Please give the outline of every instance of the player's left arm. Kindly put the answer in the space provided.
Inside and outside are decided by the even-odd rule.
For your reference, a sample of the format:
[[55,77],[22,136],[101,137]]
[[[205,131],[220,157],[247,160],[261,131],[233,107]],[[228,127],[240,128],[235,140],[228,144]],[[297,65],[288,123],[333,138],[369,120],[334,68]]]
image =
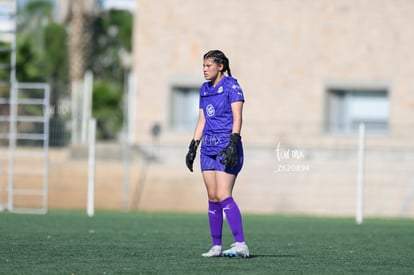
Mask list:
[[242,126],[242,121],[243,101],[237,101],[232,103],[231,102],[231,107],[233,115],[233,120],[232,133],[235,133],[240,135]]
[[230,169],[234,168],[237,164],[239,159],[237,146],[241,138],[240,134],[242,125],[242,117],[243,101],[236,101],[231,103],[231,107],[233,114],[233,122],[232,133],[229,137],[229,143],[226,148],[225,148],[218,154],[223,156],[222,160],[221,158],[221,163]]

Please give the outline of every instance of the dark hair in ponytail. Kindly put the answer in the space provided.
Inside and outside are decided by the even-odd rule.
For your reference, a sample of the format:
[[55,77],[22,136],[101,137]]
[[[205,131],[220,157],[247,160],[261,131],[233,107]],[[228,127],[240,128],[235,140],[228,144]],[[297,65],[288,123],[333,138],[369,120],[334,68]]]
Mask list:
[[229,60],[222,51],[218,50],[210,50],[204,55],[203,59],[207,59],[211,58],[213,61],[214,62],[220,65],[221,63],[223,66],[223,72],[228,72],[226,73],[230,76],[232,76],[229,64]]

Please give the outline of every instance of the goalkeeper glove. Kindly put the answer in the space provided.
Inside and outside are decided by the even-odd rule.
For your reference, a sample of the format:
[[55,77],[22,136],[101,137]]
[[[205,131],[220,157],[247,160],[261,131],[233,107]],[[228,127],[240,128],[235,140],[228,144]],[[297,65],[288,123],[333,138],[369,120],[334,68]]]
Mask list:
[[229,143],[226,148],[223,149],[218,155],[224,157],[221,159],[221,163],[230,169],[234,168],[238,163],[238,143],[242,137],[238,134],[234,133],[229,136]]
[[200,140],[196,140],[192,139],[190,144],[189,146],[189,150],[186,156],[186,165],[188,169],[192,172],[193,172],[193,164],[195,159],[198,146],[200,142]]

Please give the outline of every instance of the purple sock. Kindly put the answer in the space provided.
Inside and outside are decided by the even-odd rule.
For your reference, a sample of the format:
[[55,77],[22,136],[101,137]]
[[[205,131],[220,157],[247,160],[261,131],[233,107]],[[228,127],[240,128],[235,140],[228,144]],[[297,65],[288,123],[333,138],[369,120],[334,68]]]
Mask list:
[[235,243],[236,242],[244,242],[244,235],[243,230],[242,219],[240,211],[236,203],[231,196],[221,202],[221,205],[226,215],[227,220],[233,235]]
[[215,202],[209,201],[208,215],[209,219],[211,238],[212,236],[212,242],[213,246],[216,245],[222,245],[222,235],[223,217],[223,213],[222,209],[221,204],[220,202]]

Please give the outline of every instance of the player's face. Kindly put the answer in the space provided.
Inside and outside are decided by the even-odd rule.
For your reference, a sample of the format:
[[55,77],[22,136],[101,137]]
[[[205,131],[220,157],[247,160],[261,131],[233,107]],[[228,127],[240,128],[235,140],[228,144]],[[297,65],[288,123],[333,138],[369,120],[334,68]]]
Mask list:
[[222,72],[223,66],[221,63],[220,65],[216,63],[210,58],[206,59],[205,59],[203,63],[203,70],[204,78],[207,80],[213,81],[218,78],[218,76],[222,75]]

